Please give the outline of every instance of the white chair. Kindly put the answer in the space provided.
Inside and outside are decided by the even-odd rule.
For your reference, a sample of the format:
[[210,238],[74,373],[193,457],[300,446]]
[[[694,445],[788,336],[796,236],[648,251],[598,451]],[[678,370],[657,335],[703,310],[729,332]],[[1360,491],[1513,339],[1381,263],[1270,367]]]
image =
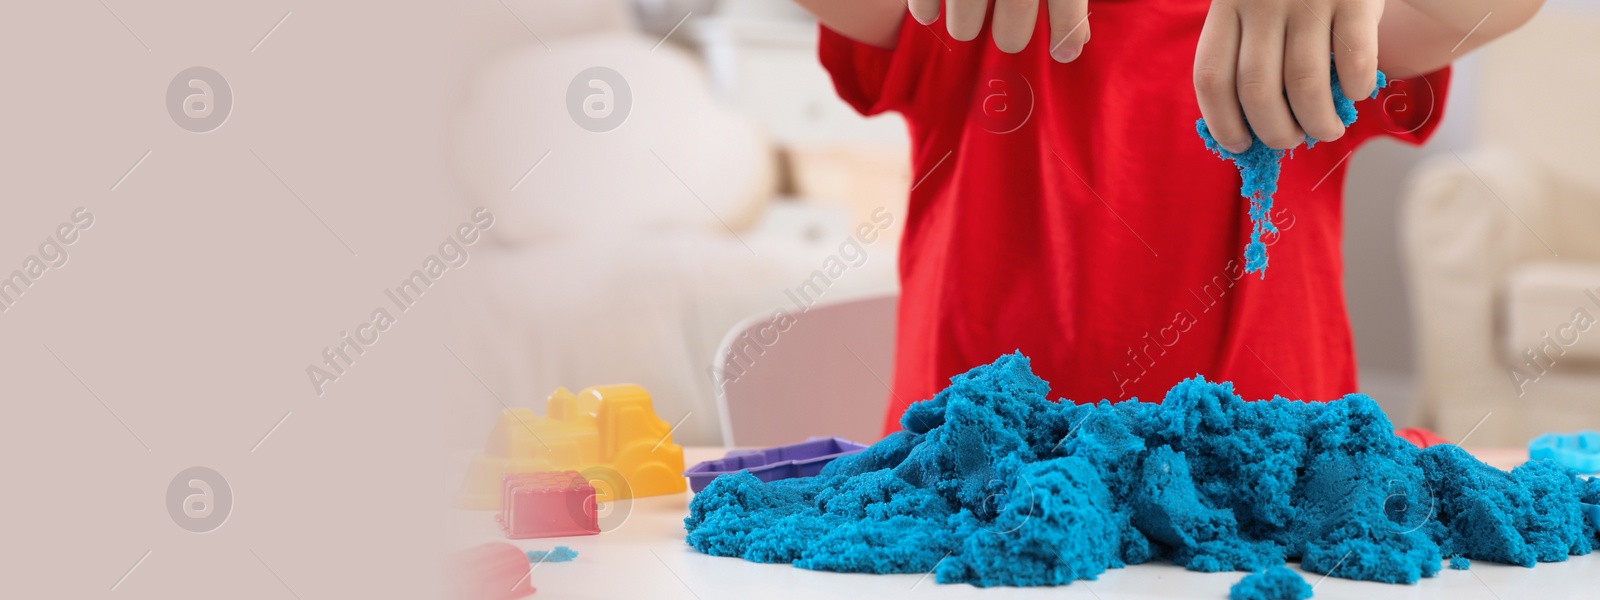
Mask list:
[[890,396],[898,297],[897,293],[813,306],[801,313],[797,309],[786,316],[768,312],[745,319],[726,334],[712,361],[724,442],[728,447],[764,447],[794,443],[815,436],[835,436],[866,444],[879,440],[884,416]]

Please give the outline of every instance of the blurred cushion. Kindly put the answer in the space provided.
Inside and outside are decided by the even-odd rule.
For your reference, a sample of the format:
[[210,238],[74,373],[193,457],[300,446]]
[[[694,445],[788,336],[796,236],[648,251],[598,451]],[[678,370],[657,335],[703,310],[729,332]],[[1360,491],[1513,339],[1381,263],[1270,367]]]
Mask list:
[[1509,275],[1504,308],[1505,323],[1504,352],[1513,366],[1530,369],[1527,375],[1536,375],[1542,370],[1528,362],[1533,361],[1545,368],[1592,367],[1600,363],[1600,285],[1600,263],[1546,262],[1524,263],[1514,268]]
[[[775,192],[774,159],[767,138],[752,121],[723,107],[714,99],[701,66],[683,51],[629,32],[567,38],[547,49],[534,45],[512,52],[487,65],[474,77],[452,135],[452,165],[471,203],[489,207],[501,220],[494,229],[498,240],[523,243],[600,231],[608,233],[646,228],[692,228],[724,235],[749,225]],[[608,95],[610,104],[591,114],[625,115],[614,128],[585,129],[584,104]],[[586,71],[599,65],[616,72],[614,77]],[[610,90],[591,82],[611,77]]]
[[[853,223],[869,222],[874,212],[885,209],[895,214],[904,214],[910,187],[910,150],[906,144],[857,142],[826,144],[798,144],[785,148],[786,164],[796,195],[805,202],[822,205],[842,206],[850,215]],[[891,235],[897,242],[899,231],[897,227]]]

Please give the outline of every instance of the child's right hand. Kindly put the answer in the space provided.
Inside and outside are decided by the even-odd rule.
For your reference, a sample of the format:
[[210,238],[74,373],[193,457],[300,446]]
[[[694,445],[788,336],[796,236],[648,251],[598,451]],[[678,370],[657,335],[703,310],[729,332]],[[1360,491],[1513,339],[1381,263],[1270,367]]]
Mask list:
[[[1006,53],[1017,53],[1026,47],[1034,30],[1040,0],[942,0],[945,16],[945,26],[952,38],[961,41],[969,41],[978,37],[992,2],[991,34],[997,48]],[[1087,0],[1044,0],[1047,4],[1051,31],[1049,51],[1052,57],[1059,62],[1071,62],[1077,58],[1090,38],[1090,26],[1088,22]],[[939,19],[941,0],[908,0],[907,5],[913,17],[920,23],[928,25]]]
[[1232,152],[1241,152],[1250,147],[1252,130],[1268,147],[1281,150],[1296,147],[1308,137],[1329,142],[1342,136],[1345,130],[1332,101],[1330,55],[1336,67],[1343,96],[1353,100],[1365,99],[1375,87],[1378,58],[1379,22],[1384,10],[1384,0],[1213,0],[1199,40],[1194,69],[1194,81],[1200,108],[1210,132],[1222,146]]

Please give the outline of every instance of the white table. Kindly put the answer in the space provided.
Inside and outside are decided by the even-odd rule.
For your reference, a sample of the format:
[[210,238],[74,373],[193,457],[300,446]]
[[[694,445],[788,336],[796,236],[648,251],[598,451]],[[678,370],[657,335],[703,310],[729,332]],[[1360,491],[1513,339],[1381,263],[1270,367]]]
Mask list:
[[[758,600],[785,598],[1047,598],[1101,600],[1167,598],[1223,598],[1244,573],[1197,574],[1165,563],[1138,565],[1106,572],[1097,580],[1060,587],[980,589],[967,585],[938,585],[932,576],[846,574],[803,570],[788,565],[762,564],[701,554],[685,544],[683,521],[692,493],[653,497],[615,503],[627,516],[621,525],[597,536],[512,540],[521,549],[551,549],[564,544],[581,554],[572,562],[535,565],[530,578],[539,591],[532,599],[637,598],[697,600]],[[1411,586],[1352,581],[1301,572],[1320,599],[1336,598],[1438,600],[1571,600],[1600,597],[1600,553],[1556,563],[1542,563],[1533,569],[1474,561],[1469,571],[1448,570]],[[452,550],[492,541],[506,541],[494,522],[492,512],[454,510],[448,515],[447,536]],[[1504,468],[1518,464],[1527,455],[1508,450],[1479,452],[1488,463]],[[687,465],[722,456],[722,448],[685,448]]]

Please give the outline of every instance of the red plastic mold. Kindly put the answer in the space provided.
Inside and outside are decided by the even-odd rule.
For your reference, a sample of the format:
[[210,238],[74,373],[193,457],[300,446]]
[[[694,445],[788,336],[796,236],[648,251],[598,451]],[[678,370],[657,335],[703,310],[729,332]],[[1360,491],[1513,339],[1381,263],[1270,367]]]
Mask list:
[[576,471],[548,471],[531,473],[506,475],[503,480],[501,512],[496,518],[508,538],[517,539],[596,535],[599,531],[594,487]]
[[531,566],[524,553],[515,546],[504,542],[496,542],[481,545],[459,552],[452,556],[450,563],[450,576],[454,600],[514,600],[534,594],[535,590],[529,580]]
[[1405,428],[1396,430],[1396,435],[1410,442],[1420,448],[1426,448],[1434,445],[1447,444],[1451,442],[1427,429],[1421,428]]

